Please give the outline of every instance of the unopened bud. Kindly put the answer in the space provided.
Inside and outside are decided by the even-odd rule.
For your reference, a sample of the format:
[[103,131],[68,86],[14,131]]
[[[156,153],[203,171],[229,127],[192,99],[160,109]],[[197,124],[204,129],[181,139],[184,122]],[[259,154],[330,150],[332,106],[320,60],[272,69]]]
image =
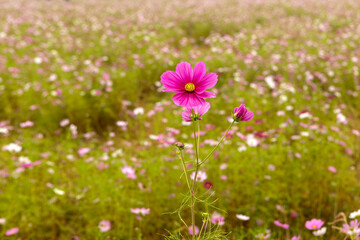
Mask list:
[[179,142],[175,143],[175,145],[179,150],[183,150],[185,147],[183,143]]

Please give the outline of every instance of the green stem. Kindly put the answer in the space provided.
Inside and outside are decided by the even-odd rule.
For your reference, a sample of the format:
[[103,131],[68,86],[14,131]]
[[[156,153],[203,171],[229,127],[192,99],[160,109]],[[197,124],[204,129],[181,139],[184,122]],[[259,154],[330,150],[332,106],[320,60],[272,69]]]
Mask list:
[[198,136],[196,136],[196,133],[195,124],[193,121],[194,131],[195,151],[196,155],[195,164],[195,176],[194,176],[192,188],[190,193],[191,195],[191,207],[192,225],[192,239],[195,240],[196,240],[195,229],[195,206],[196,200],[194,194],[195,196],[195,192],[196,180],[197,176],[199,167],[199,140],[200,130],[199,123],[197,123],[198,129]]
[[226,131],[226,132],[218,143],[210,152],[199,165],[201,166],[203,164],[207,161],[212,154],[222,142],[224,140],[228,133],[231,128],[235,122],[234,120],[230,125]]
[[183,151],[181,149],[180,152],[180,158],[182,163],[183,169],[185,175],[186,181],[189,191],[191,191],[190,182],[188,178],[188,176],[185,164],[183,155]]

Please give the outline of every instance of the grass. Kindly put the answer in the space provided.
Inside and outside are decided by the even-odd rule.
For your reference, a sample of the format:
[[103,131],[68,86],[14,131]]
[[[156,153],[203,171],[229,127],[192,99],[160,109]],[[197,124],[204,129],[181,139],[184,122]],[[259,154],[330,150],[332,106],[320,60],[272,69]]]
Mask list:
[[[181,109],[172,103],[170,94],[161,92],[160,75],[167,70],[175,70],[177,62],[188,61],[193,65],[199,61],[205,61],[208,72],[218,72],[217,98],[210,100],[212,107],[201,122],[201,129],[213,127],[202,136],[202,140],[217,140],[226,128],[234,107],[243,103],[256,114],[252,122],[236,125],[229,137],[205,167],[218,208],[224,209],[225,223],[221,228],[230,234],[229,239],[254,239],[255,235],[271,230],[271,239],[287,239],[287,232],[273,224],[274,220],[290,224],[290,236],[301,234],[302,239],[311,239],[311,232],[304,227],[305,221],[315,217],[331,223],[339,212],[351,213],[359,206],[359,177],[360,137],[355,133],[359,130],[359,33],[357,29],[359,2],[347,0],[345,4],[332,0],[286,2],[282,1],[210,1],[195,4],[190,1],[175,2],[162,0],[150,1],[5,1],[0,2],[3,16],[0,20],[0,127],[10,133],[0,133],[0,148],[14,142],[23,148],[19,153],[0,150],[0,218],[6,218],[6,223],[0,226],[0,236],[13,227],[19,227],[19,234],[7,238],[42,239],[160,239],[168,231],[187,236],[187,229],[183,229],[177,214],[168,214],[177,210],[186,191],[186,186],[173,142],[192,143],[192,127],[182,125]],[[136,180],[128,179],[121,171],[122,166],[132,166],[136,171]],[[110,232],[101,233],[98,228],[99,221],[109,219],[112,225]],[[150,208],[150,215],[137,216],[129,211],[137,207]],[[42,163],[28,168],[23,167],[20,156]],[[339,235],[329,226],[324,239],[340,239]],[[252,133],[260,144],[253,148],[245,141]],[[239,213],[251,216],[250,221],[242,222],[234,216]],[[19,124],[31,120],[35,126],[23,129]],[[190,224],[189,209],[185,208],[181,215]],[[90,152],[82,156],[77,153],[80,148],[89,148]],[[127,121],[127,129],[116,126],[117,121]],[[271,75],[275,83],[273,88],[264,80]],[[213,213],[214,209],[202,209],[196,214],[199,221],[202,211]],[[208,152],[212,147],[204,143],[200,153]],[[144,108],[144,114],[134,114],[134,108]],[[71,123],[63,128],[59,125],[64,118]],[[186,162],[191,160],[193,153],[188,149]],[[303,112],[309,112],[310,118],[300,117]],[[337,173],[329,171],[328,166],[336,167]],[[56,194],[56,189],[64,191],[63,195]],[[221,170],[220,165],[225,163],[228,168]],[[347,120],[341,121],[340,111]],[[208,191],[199,184],[202,193]],[[291,217],[291,212],[296,212],[298,217]]]

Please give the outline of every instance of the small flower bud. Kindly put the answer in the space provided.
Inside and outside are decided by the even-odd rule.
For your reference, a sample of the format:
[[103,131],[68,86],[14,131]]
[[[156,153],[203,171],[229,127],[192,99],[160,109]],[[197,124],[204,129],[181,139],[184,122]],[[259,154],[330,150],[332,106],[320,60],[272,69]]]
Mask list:
[[183,143],[179,142],[175,143],[175,145],[179,150],[183,150],[185,147]]
[[234,111],[233,119],[235,122],[244,121],[248,121],[252,119],[254,114],[250,111],[247,110],[244,104],[239,105],[241,106],[235,108]]

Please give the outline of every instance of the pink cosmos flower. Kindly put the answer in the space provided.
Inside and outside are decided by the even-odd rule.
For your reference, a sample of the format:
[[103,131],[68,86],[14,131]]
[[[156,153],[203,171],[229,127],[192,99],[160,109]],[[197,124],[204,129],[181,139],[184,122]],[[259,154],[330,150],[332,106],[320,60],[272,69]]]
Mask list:
[[126,175],[128,177],[126,178],[132,179],[136,179],[136,177],[135,170],[130,166],[125,166],[121,168],[122,173]]
[[[207,175],[206,172],[202,171],[198,171],[196,178],[197,183],[198,182],[202,182],[206,180],[207,179]],[[192,172],[190,176],[190,177],[193,181],[195,177],[195,172]]]
[[[343,224],[341,231],[350,236],[355,237],[359,237],[360,235],[359,221],[356,219],[352,221],[351,220],[350,225],[346,224]],[[357,239],[359,238],[355,238],[353,239]]]
[[201,105],[205,103],[205,98],[214,98],[217,96],[213,93],[204,90],[214,87],[218,81],[216,73],[210,73],[206,74],[205,64],[202,62],[197,63],[193,70],[189,63],[185,62],[180,62],[176,68],[176,72],[171,71],[167,71],[161,75],[161,81],[165,88],[164,92],[172,92],[176,93],[173,97],[174,103],[179,106],[189,107],[193,107]]
[[252,119],[254,115],[253,112],[247,110],[244,104],[239,105],[241,106],[235,108],[234,111],[233,119],[237,122],[240,121],[248,121]]
[[322,220],[318,219],[311,219],[313,220],[306,221],[305,226],[307,229],[312,230],[317,230],[321,228],[323,226],[324,222]]
[[215,212],[211,215],[211,221],[213,224],[217,224],[220,225],[220,226],[225,224],[225,217],[221,216],[219,213]]
[[9,236],[17,234],[19,232],[19,228],[14,228],[7,230],[5,234],[7,236]]
[[275,220],[274,223],[275,225],[280,227],[284,229],[288,229],[289,227],[289,225],[287,224],[283,224],[277,220]]
[[110,221],[106,220],[102,220],[102,222],[101,220],[98,226],[100,230],[100,232],[106,232],[110,230],[111,229],[111,225]]
[[293,240],[300,240],[300,235],[296,236],[294,236],[290,239]]
[[[189,226],[188,230],[190,235],[193,235],[193,231],[192,226]],[[199,233],[199,229],[196,225],[195,227],[195,235],[198,235]]]
[[26,128],[34,126],[34,123],[30,121],[28,121],[20,123],[20,127],[22,128]]
[[90,152],[90,148],[81,148],[78,150],[78,154],[81,156],[85,156],[84,155]]
[[337,169],[335,167],[331,166],[329,166],[328,169],[330,172],[336,173],[337,171]]
[[202,105],[201,105],[194,107],[186,107],[185,111],[182,113],[182,117],[184,121],[189,122],[197,120],[202,120],[201,116],[203,116],[210,108],[210,104],[207,102],[206,102]]
[[130,209],[131,212],[137,215],[141,215],[140,214],[144,216],[150,214],[150,208],[133,208],[135,209]]

